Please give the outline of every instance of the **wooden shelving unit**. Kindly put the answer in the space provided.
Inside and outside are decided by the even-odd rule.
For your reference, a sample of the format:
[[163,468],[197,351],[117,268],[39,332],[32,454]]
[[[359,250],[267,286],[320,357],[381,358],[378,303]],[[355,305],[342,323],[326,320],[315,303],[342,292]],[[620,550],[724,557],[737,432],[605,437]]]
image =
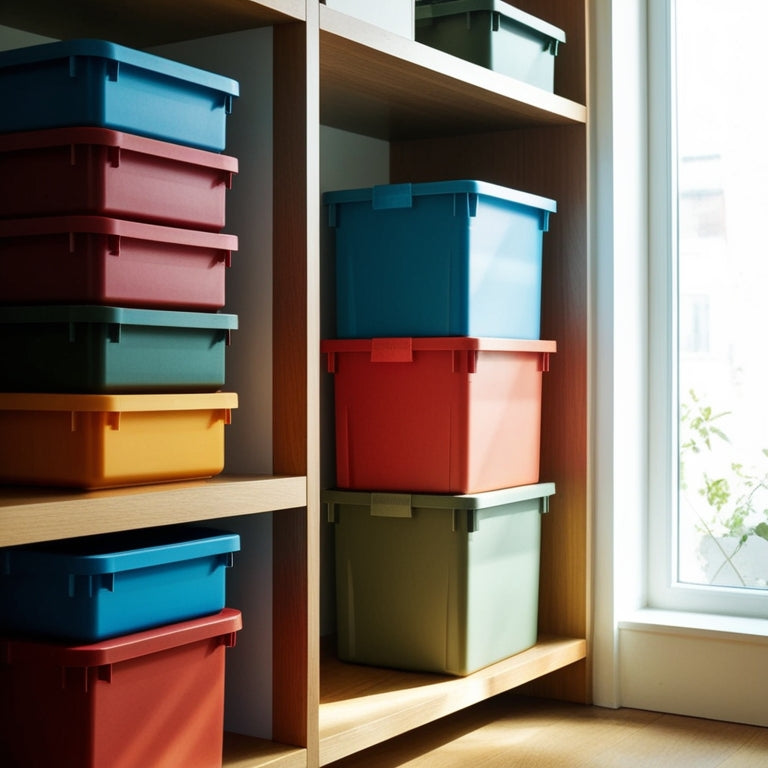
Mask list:
[[[514,4],[565,29],[569,37],[558,58],[556,94],[549,94],[348,17],[310,0],[81,0],[6,1],[0,10],[0,25],[54,37],[101,37],[138,48],[269,26],[273,40],[274,135],[272,368],[273,476],[223,476],[205,481],[83,494],[31,489],[0,489],[0,546],[123,529],[272,513],[272,578],[272,739],[225,734],[225,768],[314,768],[522,684],[534,692],[579,701],[589,701],[589,522],[587,460],[587,293],[588,271],[587,150],[587,0],[519,0]],[[544,392],[542,479],[557,483],[543,527],[539,642],[532,649],[462,679],[345,665],[320,650],[319,594],[320,524],[319,334],[320,298],[319,124],[389,141],[391,182],[468,178],[482,179],[555,198],[559,206],[545,241],[542,336],[559,342]]]

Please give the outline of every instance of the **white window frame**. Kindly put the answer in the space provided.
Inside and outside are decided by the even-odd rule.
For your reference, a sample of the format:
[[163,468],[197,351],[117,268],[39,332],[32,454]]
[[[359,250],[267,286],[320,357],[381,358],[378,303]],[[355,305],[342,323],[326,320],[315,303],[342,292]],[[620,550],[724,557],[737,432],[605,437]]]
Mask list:
[[678,583],[677,578],[678,437],[677,388],[677,296],[678,290],[676,250],[677,232],[675,95],[673,79],[675,34],[673,9],[676,0],[648,0],[648,99],[649,111],[648,134],[649,160],[648,164],[649,262],[649,407],[649,468],[648,559],[648,607],[659,609],[758,618],[768,617],[768,591]]
[[659,54],[648,45],[648,19],[657,24],[658,7],[649,10],[649,4],[659,0],[588,0],[590,45],[589,112],[590,162],[590,442],[593,570],[593,625],[590,641],[593,670],[593,702],[601,706],[623,706],[768,726],[764,690],[753,681],[768,678],[768,620],[649,608],[647,586],[649,489],[660,481],[649,472],[649,401],[649,371],[653,362],[649,352],[649,253],[648,122],[648,62]]

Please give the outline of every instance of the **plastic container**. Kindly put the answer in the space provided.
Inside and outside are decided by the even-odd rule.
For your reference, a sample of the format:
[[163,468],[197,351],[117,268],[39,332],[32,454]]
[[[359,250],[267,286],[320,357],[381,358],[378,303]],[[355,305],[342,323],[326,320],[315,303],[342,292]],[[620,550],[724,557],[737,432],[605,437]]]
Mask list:
[[225,574],[240,546],[239,535],[208,528],[176,526],[92,536],[0,550],[0,633],[7,635],[34,635],[59,640],[92,642],[220,612],[225,606]]
[[449,181],[430,183],[388,185],[326,193],[330,225],[336,232],[337,338],[368,338],[384,336],[477,336],[538,339],[540,334],[542,253],[543,235],[556,205],[553,200],[478,181]]
[[538,482],[539,474],[542,377],[557,346],[553,341],[459,338],[397,338],[389,339],[323,341],[322,350],[328,355],[328,371],[334,373],[336,456],[336,485],[345,489],[457,494],[476,493]]
[[226,119],[239,92],[239,83],[228,78],[144,52],[101,40],[75,39],[0,52],[0,103],[7,105],[0,115],[0,132],[24,131],[65,126],[100,126],[215,151],[223,151],[226,143]]
[[234,644],[242,623],[241,612],[226,608],[219,614],[86,645],[73,646],[17,640],[0,640],[0,764],[28,768],[118,768],[222,768],[225,651]]
[[232,409],[237,407],[237,394],[221,392],[201,394],[80,395],[25,393],[0,393],[0,483],[60,486],[88,489],[134,485],[214,476],[222,471],[224,462],[224,426],[230,422]]
[[547,510],[549,498],[555,491],[554,484],[548,483],[467,496],[446,496],[327,491],[323,493],[335,531],[338,656],[345,661],[419,671],[465,675],[533,646],[537,639],[538,597],[540,550],[540,512]]
[[122,132],[92,127],[74,127],[0,135],[0,176],[5,181],[0,189],[0,217],[9,218],[80,214],[94,214],[213,231],[220,231],[225,226],[225,196],[239,167],[236,158]]
[[38,218],[0,220],[0,302],[18,304],[33,303],[102,304],[133,307],[216,310],[225,305],[225,272],[231,261],[231,252],[237,248],[238,240],[236,236],[95,216],[63,216]]
[[232,330],[237,327],[237,315],[196,312],[185,312],[98,306],[42,305],[44,306],[0,307],[0,391],[17,392],[129,393],[134,392],[201,392],[221,390],[225,381],[225,351]]
[[323,0],[324,4],[328,7],[356,17],[374,25],[410,39],[414,39],[414,5],[413,0],[389,0],[385,4],[378,0]]
[[540,19],[499,0],[434,0],[434,2],[418,2],[415,8],[415,37],[417,41],[553,93],[555,62],[559,46],[565,43],[566,37],[564,31]]

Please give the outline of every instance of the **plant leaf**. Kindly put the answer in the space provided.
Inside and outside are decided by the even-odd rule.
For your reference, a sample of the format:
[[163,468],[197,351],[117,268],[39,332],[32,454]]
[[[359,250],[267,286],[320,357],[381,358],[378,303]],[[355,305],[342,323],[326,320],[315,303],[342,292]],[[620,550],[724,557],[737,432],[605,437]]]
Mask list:
[[768,523],[764,522],[760,522],[754,529],[754,533],[758,536],[768,541]]

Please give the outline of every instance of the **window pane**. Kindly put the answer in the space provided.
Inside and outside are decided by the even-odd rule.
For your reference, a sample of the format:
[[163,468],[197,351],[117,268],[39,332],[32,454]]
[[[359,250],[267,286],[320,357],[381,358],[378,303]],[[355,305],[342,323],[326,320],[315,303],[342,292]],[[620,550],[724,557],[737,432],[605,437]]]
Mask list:
[[678,524],[678,580],[684,583],[768,590],[768,345],[766,339],[768,300],[768,154],[765,150],[768,102],[761,93],[768,71],[763,50],[753,34],[768,22],[768,5],[762,0],[676,0],[678,270],[679,519]]

